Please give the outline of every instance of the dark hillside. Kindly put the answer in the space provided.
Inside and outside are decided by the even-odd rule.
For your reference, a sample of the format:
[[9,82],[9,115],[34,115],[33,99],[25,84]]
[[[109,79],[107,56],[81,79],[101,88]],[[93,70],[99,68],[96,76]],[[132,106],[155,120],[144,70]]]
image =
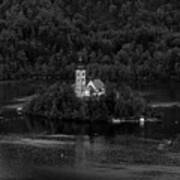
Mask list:
[[98,0],[75,0],[9,0],[0,0],[0,75],[1,79],[14,79],[29,78],[31,74],[37,73],[50,74],[58,74],[63,81],[65,79],[71,81],[74,77],[74,70],[79,54],[83,56],[84,62],[87,66],[88,71],[91,77],[99,77],[105,81],[110,81],[118,84],[123,81],[131,83],[134,82],[169,79],[174,78],[180,80],[180,2],[176,0],[169,1],[165,0],[161,0],[157,1],[153,0],[148,1],[142,0]]

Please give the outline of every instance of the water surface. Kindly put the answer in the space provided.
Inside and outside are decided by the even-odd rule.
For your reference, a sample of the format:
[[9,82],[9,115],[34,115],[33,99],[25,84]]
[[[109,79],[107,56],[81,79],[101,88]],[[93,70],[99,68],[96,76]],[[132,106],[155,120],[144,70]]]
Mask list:
[[[180,84],[174,85],[167,85],[148,87],[139,90],[150,103],[155,104],[159,104],[162,106],[157,106],[164,114],[163,119],[163,123],[157,124],[146,124],[145,129],[140,129],[138,125],[132,125],[131,128],[124,126],[109,128],[103,127],[104,132],[110,132],[110,136],[98,136],[94,134],[93,137],[84,135],[58,136],[49,137],[42,135],[41,137],[33,136],[29,126],[28,121],[15,115],[15,112],[8,112],[6,127],[0,128],[1,133],[10,133],[6,136],[2,135],[0,137],[0,179],[24,179],[30,179],[34,180],[39,179],[79,179],[103,179],[107,180],[116,179],[126,179],[124,180],[140,179],[144,180],[151,179],[160,179],[164,180],[173,179],[180,179],[179,173],[180,171],[179,167],[172,166],[173,168],[168,166],[148,165],[148,158],[146,163],[142,164],[143,159],[141,159],[140,164],[136,164],[130,163],[135,157],[136,148],[132,148],[125,139],[123,142],[116,141],[116,136],[111,137],[113,133],[112,130],[115,134],[132,134],[147,138],[154,138],[158,139],[173,138],[179,133],[180,127],[180,110],[179,106],[163,106],[168,103],[180,103]],[[8,105],[13,105],[21,102],[16,98],[22,98],[34,94],[34,93],[41,83],[31,82],[4,82],[0,84],[0,109]],[[76,126],[72,124],[65,124],[64,127],[67,132]],[[159,140],[154,140],[153,143],[154,148],[158,147]],[[124,147],[131,155],[127,158],[126,154],[123,155]],[[84,129],[89,129],[86,127],[75,127],[78,132]],[[94,132],[98,132],[98,126],[90,127]],[[86,134],[86,130],[85,131],[79,134]],[[147,145],[147,152],[149,147]]]
[[[165,180],[169,178],[173,179],[180,178],[180,167],[176,166],[167,166],[166,163],[159,165],[154,162],[154,165],[149,165],[145,159],[145,163],[139,162],[138,158],[134,157],[136,151],[125,137],[115,138],[96,137],[92,139],[87,136],[77,136],[58,135],[51,137],[44,136],[39,137],[35,136],[30,137],[16,136],[0,136],[0,179],[24,179],[22,180],[30,179],[34,180],[39,179],[57,180],[60,179],[65,180],[86,179],[91,180],[98,179],[109,180],[114,179],[131,180],[140,179],[144,180],[149,179],[156,179],[154,178]],[[153,147],[157,146],[158,142],[152,141],[150,146],[147,143],[146,146]],[[132,160],[135,158],[138,160],[135,164]],[[128,159],[126,151],[128,151],[130,157]],[[139,148],[142,148],[142,145],[135,145]]]

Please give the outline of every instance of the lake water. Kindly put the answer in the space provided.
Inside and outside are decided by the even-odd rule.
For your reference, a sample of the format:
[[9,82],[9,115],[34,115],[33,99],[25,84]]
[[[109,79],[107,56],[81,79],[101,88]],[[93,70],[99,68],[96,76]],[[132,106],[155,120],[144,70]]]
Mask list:
[[[121,143],[115,141],[115,136],[100,136],[96,134],[92,136],[82,135],[62,135],[50,137],[42,136],[40,137],[32,135],[27,121],[18,117],[11,118],[15,116],[14,112],[8,111],[7,114],[8,120],[6,128],[0,126],[1,134],[4,134],[7,129],[8,135],[0,135],[0,179],[4,180],[5,179],[11,180],[20,179],[31,179],[36,180],[43,179],[78,179],[76,180],[85,179],[104,179],[108,180],[115,179],[124,179],[128,180],[137,179],[155,179],[154,176],[160,175],[156,171],[157,167],[145,167],[125,166],[126,162],[123,160],[123,156],[118,160],[118,154],[122,148]],[[136,125],[132,125],[131,130],[125,126],[108,128],[104,127],[103,128],[105,135],[112,134],[130,133],[145,137],[162,139],[175,137],[180,131],[180,109],[179,105],[180,101],[180,84],[166,85],[165,84],[161,86],[148,87],[138,90],[149,102],[164,113],[163,122],[158,124],[156,123],[148,123],[143,131]],[[27,96],[32,95],[41,84],[40,82],[2,82],[0,85],[0,108],[17,103],[17,98],[21,98]],[[93,131],[98,133],[98,127],[90,127],[96,129]],[[70,126],[74,127],[74,125],[66,124],[68,130]],[[88,129],[89,127],[79,127],[79,131],[84,128]],[[168,178],[173,179],[171,174]],[[153,176],[148,175],[152,172]],[[85,131],[79,134],[85,134]],[[171,105],[175,102],[175,106]],[[179,174],[177,178],[180,179]],[[164,176],[161,177],[164,180]],[[63,130],[68,133],[70,132]]]
[[[144,130],[145,132],[145,136],[153,138],[170,138],[175,136],[180,133],[180,83],[165,83],[160,85],[159,84],[155,85],[147,86],[142,88],[136,89],[138,91],[144,96],[151,105],[155,107],[160,111],[161,111],[163,115],[161,123],[147,123]],[[47,85],[50,83],[39,81],[41,82],[23,81],[19,82],[0,82],[0,109],[6,105],[12,105],[17,103],[16,99],[31,95],[39,88],[43,85]],[[22,133],[26,132],[31,131],[30,126],[27,119],[15,118],[14,112],[9,110],[6,114],[8,118],[14,121],[8,121],[6,127],[1,127],[0,130],[2,131],[15,133]],[[138,127],[138,124],[137,124],[130,127],[126,127],[126,125],[117,127],[113,129],[108,127],[103,127],[104,133],[112,133],[113,130],[116,133],[139,133],[141,131]],[[65,124],[64,129],[62,133],[69,133],[73,130],[74,131],[80,132],[82,129],[82,133],[87,132],[87,129],[93,129],[96,133],[100,132],[102,128],[97,126],[93,127],[77,127],[73,124]],[[37,122],[35,118],[34,123]],[[39,129],[42,127],[38,127]],[[75,128],[76,130],[72,129]],[[35,125],[38,126],[38,124]]]
[[[130,143],[133,139],[129,141],[125,138],[120,137],[108,138],[102,136],[96,137],[92,139],[87,136],[58,135],[54,136],[40,136],[42,137],[34,136],[0,136],[0,179],[5,180],[62,180],[92,180],[96,179],[111,180],[135,180],[139,179],[144,180],[155,180],[153,179],[164,180],[169,179],[176,180],[180,178],[180,167],[173,166],[173,167],[168,166],[150,165],[142,164],[143,159],[139,156],[139,158],[135,157],[134,158],[136,150],[129,147],[133,147]],[[151,147],[157,145],[157,142],[151,142]],[[132,159],[137,159],[137,163],[132,163]],[[140,146],[137,148],[142,148],[141,143]],[[146,163],[148,164],[148,159]]]

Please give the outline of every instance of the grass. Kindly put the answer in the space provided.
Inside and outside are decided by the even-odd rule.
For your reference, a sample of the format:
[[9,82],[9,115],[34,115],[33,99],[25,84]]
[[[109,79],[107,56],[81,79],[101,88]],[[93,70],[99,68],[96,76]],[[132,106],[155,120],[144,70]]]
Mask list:
[[[87,138],[82,139],[82,138],[78,140],[76,136],[71,139],[78,147],[74,149],[74,146],[71,147],[73,152],[77,152],[82,151],[84,155],[82,158],[85,158],[86,161],[94,163],[107,164],[115,164],[120,165],[118,164],[139,165],[153,165],[176,166],[180,166],[180,150],[173,151],[175,145],[168,146],[163,149],[159,150],[158,146],[163,142],[158,140],[146,139],[133,136],[125,135],[109,138],[99,137],[95,137],[92,142]],[[50,140],[62,141],[66,142],[68,140],[63,137],[56,137],[45,135],[47,136],[39,135],[32,135],[34,136],[29,135],[29,138],[32,139],[32,143],[36,144],[36,140],[45,140],[52,141]],[[20,140],[24,138],[28,138],[28,135],[23,137],[17,137],[13,135],[13,137],[9,136],[0,138],[7,140],[10,142],[16,140]],[[87,146],[77,144],[77,140],[83,144],[90,144]],[[58,146],[53,149],[58,151],[58,148],[62,148]],[[80,145],[81,149],[77,149]],[[52,151],[51,147],[49,150],[48,151]],[[73,155],[71,158],[75,158]]]
[[158,147],[161,142],[162,141],[150,140],[144,139],[131,136],[120,136],[116,138],[109,141],[109,146],[107,147],[103,147],[103,149],[99,148],[100,149],[95,149],[94,155],[95,155],[94,159],[98,160],[103,163],[113,163],[120,164],[118,163],[137,164],[160,165],[180,165],[180,158],[179,160],[174,158],[174,157],[169,155],[170,153],[169,148],[166,148],[162,150],[158,150]]

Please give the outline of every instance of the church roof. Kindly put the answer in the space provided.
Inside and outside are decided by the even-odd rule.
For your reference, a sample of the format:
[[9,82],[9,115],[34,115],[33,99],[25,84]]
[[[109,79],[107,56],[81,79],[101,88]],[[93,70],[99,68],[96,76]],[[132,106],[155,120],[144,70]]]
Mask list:
[[93,82],[94,86],[98,89],[102,89],[106,87],[105,86],[103,82],[99,79],[97,79],[93,80]]

